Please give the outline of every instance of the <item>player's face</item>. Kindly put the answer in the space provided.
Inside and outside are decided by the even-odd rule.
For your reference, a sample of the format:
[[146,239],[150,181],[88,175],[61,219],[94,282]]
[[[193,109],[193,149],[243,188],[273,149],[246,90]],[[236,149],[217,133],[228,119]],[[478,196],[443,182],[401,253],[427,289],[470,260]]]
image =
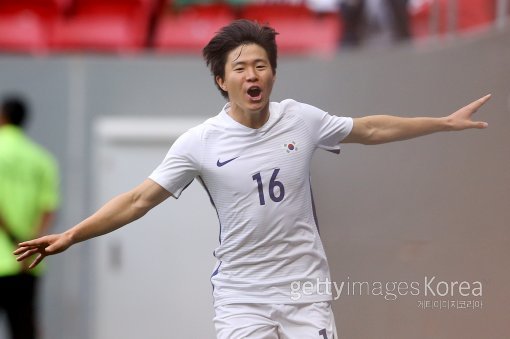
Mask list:
[[273,71],[266,52],[261,46],[251,43],[252,44],[241,45],[230,52],[227,57],[224,79],[217,77],[216,80],[222,89],[228,92],[229,100],[231,104],[231,114],[244,116],[265,114],[268,112],[269,100],[275,78]]

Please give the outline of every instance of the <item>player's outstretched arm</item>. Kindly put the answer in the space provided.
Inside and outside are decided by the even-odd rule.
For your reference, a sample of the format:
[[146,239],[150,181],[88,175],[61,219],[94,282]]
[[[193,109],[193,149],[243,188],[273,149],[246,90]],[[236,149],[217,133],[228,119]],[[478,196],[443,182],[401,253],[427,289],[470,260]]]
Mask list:
[[112,199],[91,216],[65,232],[46,236],[36,239],[20,243],[18,248],[14,252],[18,261],[22,261],[37,253],[37,256],[28,268],[33,268],[42,261],[44,257],[62,252],[74,244],[98,236],[111,232],[143,216],[151,209],[172,195],[162,187],[150,179],[146,179],[144,182],[132,190],[122,194]]
[[419,118],[405,118],[393,116],[379,115],[363,117],[354,119],[354,123],[352,131],[342,142],[346,143],[375,144],[380,144],[389,142],[409,139],[442,131],[458,131],[468,129],[483,129],[489,125],[485,122],[472,120],[473,114],[486,102],[490,99],[491,95],[487,95],[479,99],[458,110],[446,117],[438,118],[423,117]]

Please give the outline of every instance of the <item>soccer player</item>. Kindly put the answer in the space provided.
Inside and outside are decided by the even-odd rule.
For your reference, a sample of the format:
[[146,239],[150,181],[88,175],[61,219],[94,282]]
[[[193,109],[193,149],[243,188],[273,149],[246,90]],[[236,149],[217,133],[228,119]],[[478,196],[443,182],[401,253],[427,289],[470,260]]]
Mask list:
[[[36,266],[44,257],[61,252],[76,243],[110,232],[136,220],[170,196],[177,198],[195,178],[202,184],[217,212],[220,225],[219,244],[214,253],[218,261],[212,276],[215,313],[214,322],[218,339],[238,338],[337,338],[334,319],[330,304],[332,298],[316,282],[328,280],[330,275],[326,257],[318,232],[310,182],[310,164],[313,153],[318,148],[338,153],[341,143],[377,144],[412,138],[436,132],[488,127],[486,123],[472,121],[472,114],[490,98],[486,96],[445,117],[439,118],[403,118],[391,116],[369,116],[355,119],[331,115],[315,107],[289,99],[278,103],[270,101],[277,65],[276,32],[270,27],[240,19],[221,29],[203,50],[204,57],[213,74],[216,85],[228,102],[218,114],[183,134],[171,147],[163,161],[146,180],[133,189],[112,199],[91,216],[65,232],[21,243],[15,253],[20,261],[37,253],[31,267]],[[308,290],[299,299],[291,297],[291,283],[306,284]]]

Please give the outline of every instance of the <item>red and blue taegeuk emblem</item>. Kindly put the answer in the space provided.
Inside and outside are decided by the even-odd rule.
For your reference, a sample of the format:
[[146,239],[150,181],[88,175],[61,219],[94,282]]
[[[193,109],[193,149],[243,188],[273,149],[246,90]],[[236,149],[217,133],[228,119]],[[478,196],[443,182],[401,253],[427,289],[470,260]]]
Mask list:
[[292,141],[292,142],[285,144],[284,145],[285,148],[287,153],[294,152],[298,150],[298,148],[295,141]]

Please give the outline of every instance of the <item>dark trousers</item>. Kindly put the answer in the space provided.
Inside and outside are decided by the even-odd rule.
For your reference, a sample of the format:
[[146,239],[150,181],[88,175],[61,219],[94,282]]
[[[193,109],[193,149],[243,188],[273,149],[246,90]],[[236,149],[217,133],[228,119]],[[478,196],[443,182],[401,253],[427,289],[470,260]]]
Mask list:
[[387,0],[386,2],[393,16],[393,32],[395,41],[400,41],[409,39],[411,36],[410,20],[408,10],[408,0]]
[[0,311],[4,311],[7,316],[10,329],[12,335],[12,339],[36,339],[35,310],[35,291],[37,282],[37,278],[29,274],[20,274],[15,276],[0,277]]
[[[341,2],[340,10],[342,15],[343,25],[343,35],[341,43],[344,47],[356,46],[360,45],[362,41],[365,28],[365,17],[364,13],[365,9],[365,0],[361,0],[353,5]],[[385,3],[392,17],[392,30],[394,41],[403,41],[411,38],[410,20],[408,10],[408,0],[385,0]]]

